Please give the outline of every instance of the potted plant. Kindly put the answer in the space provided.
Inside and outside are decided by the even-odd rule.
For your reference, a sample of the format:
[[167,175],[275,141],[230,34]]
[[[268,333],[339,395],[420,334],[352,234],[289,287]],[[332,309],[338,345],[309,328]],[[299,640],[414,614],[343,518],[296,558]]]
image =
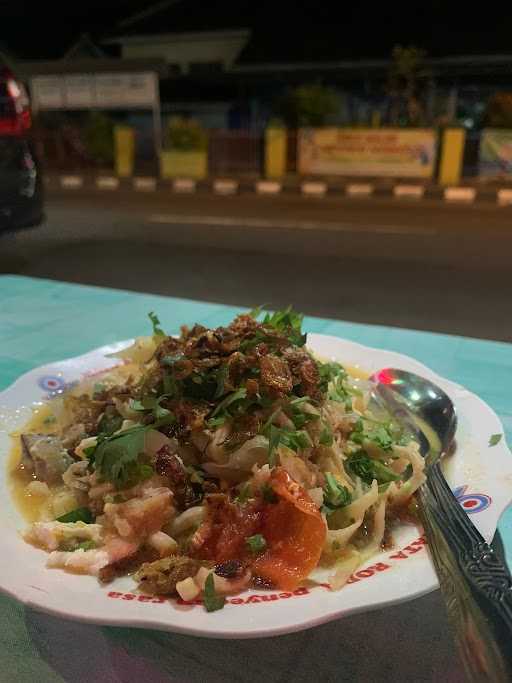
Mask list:
[[167,134],[168,147],[161,154],[161,174],[163,178],[175,178],[180,177],[184,178],[203,179],[207,174],[207,155],[208,141],[207,134],[198,122],[191,119],[177,117],[170,118]]

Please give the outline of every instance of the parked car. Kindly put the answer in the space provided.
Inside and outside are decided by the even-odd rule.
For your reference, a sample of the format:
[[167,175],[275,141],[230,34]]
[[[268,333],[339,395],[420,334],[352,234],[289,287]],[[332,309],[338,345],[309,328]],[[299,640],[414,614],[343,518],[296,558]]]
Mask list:
[[43,185],[40,165],[36,157],[30,137],[31,121],[28,96],[22,84],[17,81],[10,70],[0,67],[0,231],[4,231],[35,226],[44,220],[43,201]]

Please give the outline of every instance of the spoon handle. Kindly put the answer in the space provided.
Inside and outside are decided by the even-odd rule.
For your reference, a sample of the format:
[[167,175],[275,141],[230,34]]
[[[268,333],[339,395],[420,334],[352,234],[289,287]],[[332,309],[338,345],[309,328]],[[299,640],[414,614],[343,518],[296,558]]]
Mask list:
[[418,490],[417,497],[421,517],[447,609],[461,651],[461,655],[469,681],[491,681],[495,683],[512,681],[512,580],[508,569],[485,541],[456,500],[444,477],[438,461],[430,467],[426,483]]

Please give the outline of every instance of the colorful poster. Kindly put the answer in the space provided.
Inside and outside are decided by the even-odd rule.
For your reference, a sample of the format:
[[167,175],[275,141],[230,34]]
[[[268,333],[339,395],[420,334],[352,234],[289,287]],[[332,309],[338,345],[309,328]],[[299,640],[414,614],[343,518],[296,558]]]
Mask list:
[[391,176],[415,178],[431,178],[434,170],[437,142],[437,135],[434,129],[395,129],[389,128],[373,129],[324,128],[322,129],[301,129],[298,138],[298,146],[299,172],[304,175],[385,176]]
[[494,177],[512,176],[512,130],[508,129],[483,129],[481,137],[479,155],[479,176]]

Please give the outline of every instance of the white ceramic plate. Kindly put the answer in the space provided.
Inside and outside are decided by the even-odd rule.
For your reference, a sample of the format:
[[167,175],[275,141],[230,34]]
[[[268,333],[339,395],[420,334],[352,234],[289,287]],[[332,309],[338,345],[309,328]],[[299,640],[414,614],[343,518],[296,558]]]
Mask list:
[[[128,577],[116,580],[112,585],[101,586],[94,577],[72,575],[44,568],[47,554],[24,543],[18,534],[25,524],[10,497],[6,466],[0,473],[0,519],[2,543],[2,570],[0,574],[0,589],[31,607],[64,617],[100,624],[152,628],[218,638],[244,638],[282,634],[306,628],[358,612],[392,604],[418,597],[437,588],[437,579],[421,534],[415,527],[405,526],[394,535],[396,548],[373,557],[352,576],[349,584],[338,592],[331,592],[325,587],[302,588],[294,592],[250,590],[238,596],[229,598],[224,610],[208,614],[200,604],[188,604],[140,595],[134,592],[134,582]],[[370,372],[389,366],[413,371],[431,379],[443,388],[455,403],[458,413],[457,452],[446,465],[446,476],[459,501],[487,541],[493,537],[500,515],[512,498],[512,458],[503,438],[495,447],[489,447],[489,435],[503,432],[503,427],[494,412],[476,396],[463,388],[440,377],[415,360],[395,353],[374,349],[333,337],[311,334],[307,345],[321,357],[330,357],[348,365],[359,366]],[[24,375],[0,395],[0,452],[6,460],[11,445],[9,432],[22,426],[30,416],[32,406],[84,377],[99,374],[113,365],[114,360],[105,356],[127,346],[128,341],[95,350],[76,358],[43,366]]]

